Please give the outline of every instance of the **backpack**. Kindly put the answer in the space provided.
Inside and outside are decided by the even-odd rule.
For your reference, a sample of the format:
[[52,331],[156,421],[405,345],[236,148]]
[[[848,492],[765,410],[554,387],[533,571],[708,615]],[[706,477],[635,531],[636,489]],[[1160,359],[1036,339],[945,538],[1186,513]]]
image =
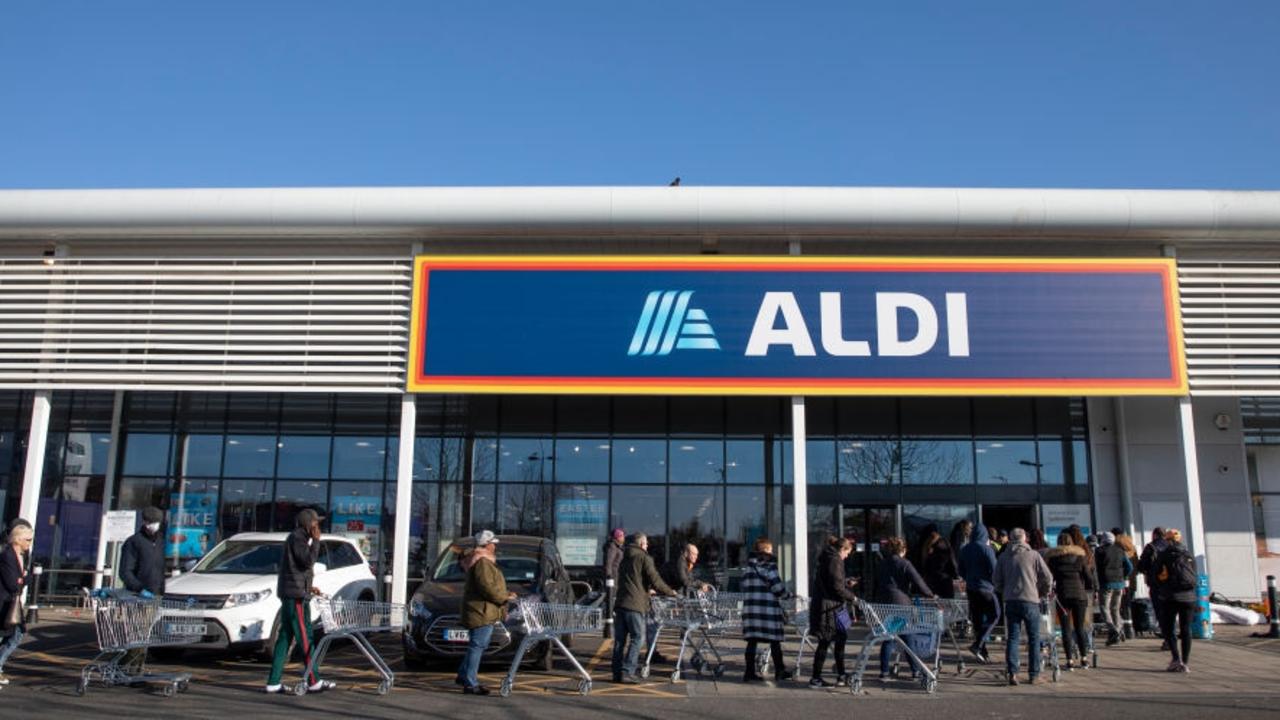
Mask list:
[[1194,560],[1188,552],[1175,550],[1168,553],[1169,556],[1159,574],[1158,580],[1173,592],[1183,592],[1196,589],[1198,582],[1198,574],[1195,567]]

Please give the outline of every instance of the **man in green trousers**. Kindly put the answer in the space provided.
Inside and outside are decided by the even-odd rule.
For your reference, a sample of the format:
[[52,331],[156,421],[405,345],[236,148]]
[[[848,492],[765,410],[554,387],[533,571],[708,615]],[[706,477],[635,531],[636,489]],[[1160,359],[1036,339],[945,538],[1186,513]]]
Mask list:
[[[310,613],[310,596],[322,594],[313,585],[314,566],[319,555],[321,532],[321,517],[314,509],[304,509],[297,515],[295,528],[286,539],[279,571],[277,594],[282,607],[277,619],[278,629],[271,671],[265,688],[267,693],[279,693],[283,691],[282,679],[284,668],[290,654],[290,647],[296,640],[302,647],[304,667],[310,667],[313,644]],[[306,679],[309,693],[335,688],[336,683],[321,679],[310,673]]]

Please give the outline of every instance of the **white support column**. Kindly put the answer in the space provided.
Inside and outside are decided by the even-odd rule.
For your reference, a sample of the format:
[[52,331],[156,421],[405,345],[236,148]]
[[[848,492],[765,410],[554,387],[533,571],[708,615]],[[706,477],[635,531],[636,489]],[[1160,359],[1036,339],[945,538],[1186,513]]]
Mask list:
[[50,520],[38,516],[49,423],[51,411],[51,390],[37,390],[34,395],[23,479],[23,487],[19,510],[19,517],[25,518],[31,523],[36,534],[50,526]]
[[414,452],[416,425],[416,395],[407,392],[402,398],[401,406],[399,444],[396,484],[396,520],[394,529],[391,592],[390,602],[405,603],[409,573],[410,531],[412,507]]
[[808,570],[807,484],[807,441],[805,399],[801,396],[796,396],[792,398],[793,498],[793,520],[794,534],[793,539],[795,564],[793,574],[795,581],[795,594],[807,598],[809,589]]
[[1189,395],[1179,398],[1179,412],[1180,442],[1183,455],[1186,480],[1188,523],[1186,538],[1189,549],[1195,556],[1199,572],[1204,575],[1209,573],[1201,500],[1200,483],[1198,468],[1198,459],[1191,401]]
[[[114,395],[111,426],[103,493],[103,504],[101,521],[109,510],[116,480],[120,442],[120,431],[124,399],[124,391],[116,391]],[[93,586],[95,590],[102,587],[107,549],[107,542],[104,535],[100,530]]]

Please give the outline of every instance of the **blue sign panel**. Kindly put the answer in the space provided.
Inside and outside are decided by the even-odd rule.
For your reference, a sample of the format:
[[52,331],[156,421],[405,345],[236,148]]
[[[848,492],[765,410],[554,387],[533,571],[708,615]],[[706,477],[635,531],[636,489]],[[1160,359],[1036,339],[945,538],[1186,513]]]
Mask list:
[[1186,382],[1171,260],[1067,260],[687,257],[683,258],[422,258],[417,261],[409,390],[429,392],[535,392],[707,394],[1186,394]]

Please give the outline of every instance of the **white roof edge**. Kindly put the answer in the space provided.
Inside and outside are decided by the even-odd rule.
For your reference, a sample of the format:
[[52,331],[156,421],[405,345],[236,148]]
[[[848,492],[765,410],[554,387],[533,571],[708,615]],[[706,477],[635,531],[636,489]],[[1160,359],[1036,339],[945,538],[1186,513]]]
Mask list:
[[327,236],[474,237],[746,236],[777,237],[1062,238],[1244,240],[1280,240],[1280,191],[834,187],[683,187],[405,187],[51,190],[0,190],[0,238],[53,239],[129,237]]

